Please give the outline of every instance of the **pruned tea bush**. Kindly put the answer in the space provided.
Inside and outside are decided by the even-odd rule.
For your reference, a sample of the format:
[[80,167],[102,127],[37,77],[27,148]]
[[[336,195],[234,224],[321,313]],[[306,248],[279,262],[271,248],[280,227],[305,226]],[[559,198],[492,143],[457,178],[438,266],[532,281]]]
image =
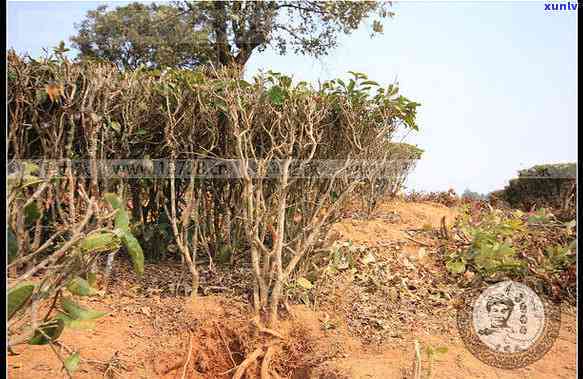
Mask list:
[[[143,254],[163,254],[173,246],[190,269],[194,297],[198,285],[197,262],[201,256],[231,264],[250,265],[255,277],[253,296],[255,309],[267,311],[274,320],[283,286],[302,259],[313,251],[314,245],[350,192],[367,182],[372,184],[372,200],[380,193],[397,191],[421,151],[391,141],[399,129],[417,130],[416,119],[417,104],[399,94],[398,86],[383,87],[360,73],[351,73],[352,79],[327,81],[317,88],[276,72],[267,72],[245,82],[236,69],[168,70],[162,73],[143,69],[120,71],[112,64],[85,61],[73,63],[64,59],[25,60],[11,51],[8,55],[8,157],[14,161],[38,159],[44,176],[36,183],[29,174],[24,175],[22,197],[13,197],[12,209],[37,204],[27,212],[29,219],[14,217],[11,225],[18,247],[12,269],[18,278],[27,260],[33,267],[45,257],[33,253],[58,230],[64,234],[48,244],[68,256],[77,242],[66,242],[78,232],[91,238],[80,251],[106,252],[122,246],[132,259],[137,273],[143,272]],[[189,175],[195,169],[196,159],[210,159],[230,165],[230,176]],[[115,160],[139,160],[138,175],[128,172],[104,174],[103,164]],[[347,175],[358,162],[366,174],[358,177]],[[64,171],[50,166],[51,160],[65,161]],[[394,170],[381,177],[384,162]],[[85,162],[81,175],[75,162]],[[110,193],[116,193],[121,201],[112,201]]]
[[528,169],[519,171],[518,177],[510,180],[508,185],[502,191],[497,191],[491,194],[491,198],[495,201],[500,200],[504,201],[512,207],[520,209],[524,211],[529,211],[534,208],[545,207],[557,210],[557,215],[566,220],[571,219],[575,216],[576,210],[576,167],[575,163],[567,163],[565,164],[554,164],[538,165]]

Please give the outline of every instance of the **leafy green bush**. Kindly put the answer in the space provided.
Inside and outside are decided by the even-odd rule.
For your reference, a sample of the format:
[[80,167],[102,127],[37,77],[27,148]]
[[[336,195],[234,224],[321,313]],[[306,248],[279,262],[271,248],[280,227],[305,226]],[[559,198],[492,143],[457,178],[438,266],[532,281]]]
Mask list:
[[[96,206],[102,199],[89,198],[81,199],[75,208],[59,206],[60,217],[53,217],[45,210],[55,206],[54,198],[68,199],[70,205],[70,193],[63,194],[61,183],[52,176],[44,177],[37,176],[40,167],[26,163],[18,170],[9,175],[7,186],[7,207],[8,267],[9,271],[7,297],[8,346],[11,351],[14,346],[24,343],[32,345],[51,345],[57,341],[65,327],[84,328],[92,325],[94,319],[101,317],[103,313],[86,309],[78,305],[74,298],[99,295],[99,291],[95,287],[95,278],[92,267],[101,253],[113,254],[124,244],[139,275],[143,274],[143,251],[129,230],[129,217],[120,197],[113,194],[106,194],[107,199],[115,209],[115,214],[108,214],[107,207]],[[78,367],[79,352],[65,360],[65,369],[70,373]],[[41,319],[37,312],[45,302],[51,305]],[[115,228],[109,227],[105,223],[114,216]],[[95,220],[101,220],[104,225],[99,225]],[[63,297],[67,291],[72,297]],[[45,232],[54,229],[54,234]],[[68,213],[62,208],[68,208]],[[73,214],[72,209],[79,214]]]
[[454,252],[448,255],[446,262],[447,269],[453,273],[464,273],[469,265],[475,271],[487,277],[500,272],[512,272],[519,273],[524,271],[526,265],[517,258],[517,252],[512,244],[512,237],[519,233],[524,232],[525,225],[521,220],[504,214],[500,211],[493,211],[486,214],[478,225],[474,225],[468,221],[468,215],[463,219],[460,232],[470,237],[471,243],[468,249],[462,252]]
[[490,206],[485,209],[467,206],[461,207],[462,213],[453,228],[453,238],[443,240],[443,257],[445,266],[450,273],[458,275],[470,272],[469,276],[462,276],[472,278],[477,273],[477,279],[496,281],[504,277],[509,277],[515,280],[525,281],[558,300],[574,300],[576,295],[576,221],[563,222],[547,209],[540,209],[528,213],[517,210],[512,211],[495,209]]

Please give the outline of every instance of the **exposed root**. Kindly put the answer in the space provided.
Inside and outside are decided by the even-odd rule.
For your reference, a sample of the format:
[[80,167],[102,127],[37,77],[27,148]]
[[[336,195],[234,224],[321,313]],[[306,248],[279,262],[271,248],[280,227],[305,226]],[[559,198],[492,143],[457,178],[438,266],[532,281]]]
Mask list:
[[415,339],[415,359],[413,367],[414,379],[420,379],[421,377],[421,351],[419,342]]
[[275,351],[274,346],[269,346],[266,352],[262,362],[261,370],[261,374],[260,378],[263,379],[269,379],[274,376],[271,376],[269,370],[269,365]]
[[277,338],[284,340],[286,340],[286,338],[280,333],[274,330],[262,327],[258,330],[263,333],[268,334]]
[[260,333],[264,333],[280,339],[282,340],[286,340],[286,337],[284,336],[280,333],[274,330],[267,328],[263,327],[260,323],[257,316],[250,321],[254,324],[253,325],[257,327]]
[[185,362],[183,359],[182,359],[175,362],[167,367],[163,368],[159,368],[155,367],[154,371],[158,374],[161,375],[165,375],[172,371],[176,370],[183,366]]
[[236,366],[236,364],[231,351],[225,339],[221,330],[215,321],[215,327],[218,333],[220,338],[224,345],[226,350],[227,350],[229,357],[234,367]]
[[[196,329],[188,331],[189,343],[182,338],[169,338],[163,353],[153,349],[153,368],[157,375],[164,376],[170,374],[175,378],[239,378],[276,379],[287,377],[297,369],[305,366],[305,361],[313,358],[310,353],[311,349],[302,328],[301,323],[294,322],[290,324],[282,322],[275,331],[267,327],[259,316],[255,318],[236,310],[229,314],[229,318],[238,317],[232,321],[223,316],[229,308],[223,304],[215,304],[211,298],[204,302],[199,302],[189,309],[196,317]],[[208,314],[215,316],[209,320]],[[222,316],[226,321],[218,321]]]
[[241,379],[243,376],[247,368],[257,360],[265,354],[262,348],[258,348],[251,353],[237,368],[232,378],[235,379]]
[[272,344],[268,346],[266,351],[262,348],[258,348],[251,353],[240,365],[222,374],[227,374],[235,369],[235,372],[232,378],[235,379],[241,379],[245,373],[255,362],[260,360],[263,357],[261,364],[260,375],[260,379],[281,379],[280,375],[273,369],[270,369],[270,365],[273,357],[276,351],[276,346]]
[[182,377],[182,379],[184,379],[185,378],[187,369],[190,362],[191,357],[192,353],[192,345],[193,339],[189,332],[188,334],[189,338],[188,356],[185,364],[183,368]]

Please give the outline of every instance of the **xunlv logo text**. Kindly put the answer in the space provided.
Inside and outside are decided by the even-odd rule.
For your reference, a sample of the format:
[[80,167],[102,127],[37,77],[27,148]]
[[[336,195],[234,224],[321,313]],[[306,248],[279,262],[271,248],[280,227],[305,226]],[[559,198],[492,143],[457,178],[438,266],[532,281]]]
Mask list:
[[577,10],[578,4],[579,3],[573,3],[569,2],[567,3],[545,3],[545,9],[546,11],[555,10]]

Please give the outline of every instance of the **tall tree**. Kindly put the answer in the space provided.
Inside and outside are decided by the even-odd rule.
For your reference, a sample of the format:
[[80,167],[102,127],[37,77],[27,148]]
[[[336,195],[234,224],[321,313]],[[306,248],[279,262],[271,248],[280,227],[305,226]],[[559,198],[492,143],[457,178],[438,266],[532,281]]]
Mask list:
[[81,58],[95,58],[110,61],[122,68],[135,68],[143,64],[149,67],[157,68],[166,66],[177,67],[193,67],[206,62],[211,52],[209,43],[210,37],[206,29],[194,28],[193,17],[189,14],[172,5],[164,5],[134,3],[109,11],[105,5],[100,6],[95,10],[89,11],[83,21],[77,25],[78,34],[70,38],[75,48],[79,49]]
[[326,54],[337,45],[339,35],[352,33],[367,19],[371,19],[371,36],[382,31],[381,19],[393,16],[388,2],[320,1],[184,1],[161,6],[135,3],[109,11],[103,6],[94,11],[90,11],[85,19],[78,27],[78,35],[71,38],[74,44],[81,52],[81,57],[97,57],[107,59],[125,67],[134,67],[142,63],[152,66],[189,66],[209,62],[219,65],[236,64],[243,67],[255,51],[262,51],[270,46],[282,55],[289,51],[317,57]]

